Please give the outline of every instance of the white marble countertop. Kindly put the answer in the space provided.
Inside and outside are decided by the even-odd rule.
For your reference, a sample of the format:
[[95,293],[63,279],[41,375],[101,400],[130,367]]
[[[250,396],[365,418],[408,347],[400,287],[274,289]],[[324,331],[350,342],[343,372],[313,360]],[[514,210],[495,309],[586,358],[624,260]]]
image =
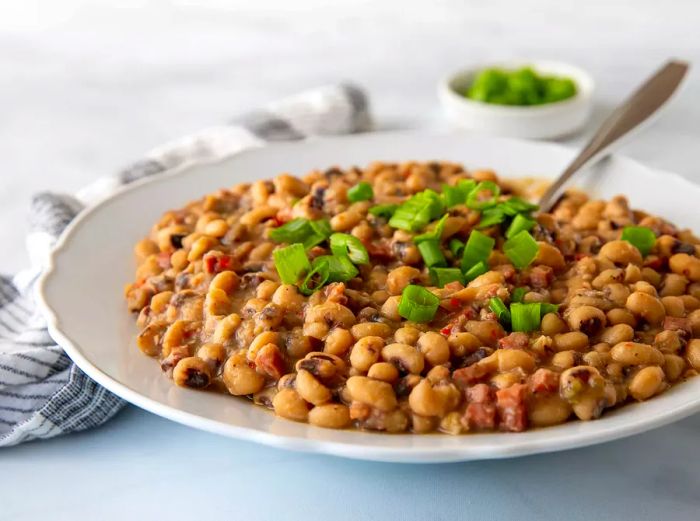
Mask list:
[[[25,264],[22,223],[30,195],[39,189],[74,190],[98,176],[113,172],[157,144],[226,119],[257,104],[324,83],[350,79],[368,88],[379,128],[444,127],[434,91],[438,77],[468,62],[520,56],[566,60],[587,68],[598,81],[596,120],[666,58],[676,56],[700,63],[700,5],[691,0],[660,4],[655,0],[581,3],[549,0],[533,4],[511,0],[484,2],[439,1],[426,8],[425,3],[303,0],[295,2],[193,1],[112,1],[62,0],[43,4],[38,15],[28,2],[0,6],[0,240],[0,272],[12,272]],[[102,428],[63,438],[0,450],[0,519],[145,519],[156,516],[174,520],[214,516],[235,519],[309,518],[358,519],[562,519],[697,519],[700,503],[699,415],[656,431],[596,447],[514,460],[426,466],[374,464],[283,452],[191,430],[130,407]],[[633,139],[623,152],[650,164],[700,181],[700,79],[695,69],[682,92],[657,123]]]

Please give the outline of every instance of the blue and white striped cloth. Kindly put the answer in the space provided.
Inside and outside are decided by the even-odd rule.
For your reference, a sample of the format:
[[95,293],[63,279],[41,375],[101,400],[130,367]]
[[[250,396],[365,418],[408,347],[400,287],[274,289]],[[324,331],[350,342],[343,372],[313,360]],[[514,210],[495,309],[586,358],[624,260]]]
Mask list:
[[366,95],[355,86],[337,85],[309,91],[269,105],[262,110],[242,117],[227,125],[209,128],[196,134],[158,148],[116,176],[98,180],[74,196],[43,192],[32,199],[30,214],[30,233],[27,240],[32,266],[12,277],[0,275],[0,446],[8,446],[39,438],[47,438],[100,425],[119,411],[124,405],[123,401],[88,378],[50,337],[43,317],[36,307],[33,294],[34,284],[58,236],[82,209],[106,196],[118,187],[144,177],[159,174],[181,165],[217,159],[266,142],[302,139],[307,136],[351,133],[368,130],[371,122]]

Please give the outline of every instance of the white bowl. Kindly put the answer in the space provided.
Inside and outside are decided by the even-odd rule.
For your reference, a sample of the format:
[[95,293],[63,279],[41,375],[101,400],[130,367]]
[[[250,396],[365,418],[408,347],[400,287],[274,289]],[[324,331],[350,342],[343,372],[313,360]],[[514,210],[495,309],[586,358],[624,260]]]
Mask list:
[[[133,278],[132,248],[164,211],[184,205],[189,200],[222,187],[288,172],[297,174],[332,165],[363,165],[375,160],[447,160],[464,162],[469,168],[492,167],[503,176],[556,176],[578,151],[551,144],[470,135],[419,133],[373,133],[273,145],[247,151],[217,163],[197,165],[137,182],[80,215],[65,232],[53,253],[51,264],[39,283],[39,298],[52,336],[91,378],[132,403],[170,419],[211,432],[279,447],[370,460],[405,462],[434,462],[507,457],[573,448],[631,435],[678,420],[700,409],[700,377],[690,379],[645,402],[627,405],[591,422],[574,421],[557,426],[516,433],[482,433],[459,436],[398,434],[392,435],[346,430],[336,431],[284,420],[242,398],[178,387],[162,373],[156,361],[142,354],[135,344],[137,328],[123,301],[123,284]],[[655,172],[629,159],[615,156],[581,173],[576,184],[595,196],[610,197],[621,192],[628,195],[633,206],[667,218],[678,224],[700,230],[700,214],[692,211],[700,197],[700,187],[672,174]]]
[[[581,69],[564,63],[545,61],[509,61],[476,65],[443,78],[439,85],[438,94],[449,121],[458,127],[494,135],[539,139],[559,137],[574,133],[582,128],[590,115],[594,82],[590,75]],[[491,104],[469,99],[459,93],[469,87],[477,73],[483,69],[495,67],[510,69],[516,69],[529,65],[538,73],[569,77],[577,84],[577,95],[563,101],[533,106],[510,106]]]

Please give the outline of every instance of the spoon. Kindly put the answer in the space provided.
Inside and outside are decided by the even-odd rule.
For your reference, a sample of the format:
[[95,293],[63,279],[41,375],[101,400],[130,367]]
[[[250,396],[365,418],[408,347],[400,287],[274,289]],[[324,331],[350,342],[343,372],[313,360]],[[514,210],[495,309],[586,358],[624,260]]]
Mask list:
[[595,163],[610,153],[614,147],[620,143],[620,139],[647,121],[663,107],[680,85],[689,68],[686,62],[671,59],[640,87],[608,117],[579,154],[550,186],[539,202],[541,212],[549,212],[557,202],[559,195],[566,182],[582,169]]

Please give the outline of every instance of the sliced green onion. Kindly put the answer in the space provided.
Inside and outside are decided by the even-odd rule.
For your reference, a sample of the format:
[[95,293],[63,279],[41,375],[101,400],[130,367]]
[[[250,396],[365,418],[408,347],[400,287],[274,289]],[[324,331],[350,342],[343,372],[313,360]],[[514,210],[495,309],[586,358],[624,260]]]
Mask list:
[[458,186],[452,186],[444,184],[442,187],[442,192],[444,201],[447,208],[452,208],[456,206],[465,204],[467,195],[470,192],[465,190]]
[[513,291],[511,295],[511,302],[522,302],[523,298],[528,291],[528,289],[524,287],[516,287]]
[[449,244],[449,248],[455,258],[461,257],[465,247],[465,242],[455,238],[450,240]]
[[330,236],[330,248],[334,255],[341,256],[347,256],[355,264],[369,264],[369,255],[363,243],[356,237],[349,234],[341,233],[335,233]]
[[359,274],[359,271],[347,256],[324,255],[314,259],[312,263],[312,268],[314,268],[318,265],[323,263],[327,265],[328,273],[328,282],[345,282],[355,277]]
[[[491,181],[482,181],[469,193],[466,204],[469,208],[481,210],[494,206],[497,204],[500,193],[500,187],[495,183]],[[482,196],[484,192],[491,195],[486,197]]]
[[530,231],[534,227],[535,221],[521,214],[517,214],[509,226],[505,234],[506,238],[510,238],[518,234],[521,230]]
[[286,284],[296,284],[303,275],[311,271],[311,266],[305,252],[304,246],[299,243],[295,243],[286,247],[275,250],[273,254],[275,266],[282,282]]
[[538,254],[539,248],[538,244],[528,231],[522,230],[504,243],[503,250],[505,254],[517,269],[523,269],[532,263]]
[[461,266],[462,271],[466,272],[473,266],[481,262],[486,262],[495,244],[495,239],[475,230],[471,232],[464,249]]
[[361,182],[351,188],[347,192],[348,200],[353,203],[372,199],[374,195],[372,187],[368,182]]
[[383,204],[371,207],[368,212],[372,215],[377,217],[381,217],[386,219],[390,219],[393,215],[398,207],[398,205],[392,204]]
[[309,223],[309,220],[302,218],[296,218],[270,231],[269,236],[273,241],[291,243],[302,242],[312,233],[312,229]]
[[445,212],[445,206],[442,199],[438,193],[430,189],[426,189],[415,196],[421,200],[427,202],[430,214],[430,219],[434,220],[442,216]]
[[460,269],[456,268],[449,268],[435,267],[430,270],[431,279],[435,285],[441,288],[451,282],[458,281],[463,284],[465,284],[465,279]]
[[433,230],[424,233],[416,236],[412,239],[415,244],[418,244],[426,240],[435,240],[440,241],[445,225],[446,221],[450,214],[444,214],[437,223]]
[[333,232],[330,223],[327,219],[321,219],[319,220],[309,221],[309,225],[311,229],[311,232],[303,241],[304,246],[307,250],[319,244],[329,238]]
[[477,184],[476,180],[470,179],[462,179],[458,181],[456,187],[463,193],[463,199],[461,204],[466,204],[467,198],[472,191],[476,188]]
[[539,329],[541,320],[541,303],[511,303],[510,308],[512,330],[518,332],[530,332]]
[[656,240],[656,236],[652,230],[646,227],[638,226],[628,226],[623,228],[622,234],[621,238],[634,246],[639,250],[643,257],[647,256],[655,244]]
[[479,276],[487,272],[488,270],[488,266],[485,261],[480,261],[469,269],[465,274],[465,281],[470,282]]
[[301,293],[307,296],[318,290],[329,281],[329,267],[328,262],[316,262],[316,258],[311,269],[299,287]]
[[391,227],[411,231],[417,231],[421,229],[431,221],[430,201],[425,201],[417,199],[414,197],[405,202],[397,208],[388,223]]
[[494,297],[489,300],[489,306],[492,311],[496,314],[498,320],[501,324],[505,326],[509,326],[511,321],[510,313],[508,309],[502,300],[498,297]]
[[425,265],[429,267],[440,266],[446,266],[447,262],[440,248],[439,242],[434,239],[421,241],[417,246],[423,258]]
[[531,203],[518,197],[511,197],[499,205],[502,209],[506,215],[513,216],[517,214],[524,213],[529,213],[538,209],[540,207],[536,204]]
[[482,229],[490,227],[501,223],[505,220],[506,216],[500,207],[496,206],[496,207],[486,209],[482,213],[478,228]]
[[558,313],[559,305],[557,304],[545,303],[541,303],[540,305],[541,311],[541,315],[542,317],[548,313]]
[[413,285],[409,285],[404,288],[401,296],[398,308],[399,315],[408,320],[415,322],[429,322],[434,318],[440,302],[439,298],[422,286]]

